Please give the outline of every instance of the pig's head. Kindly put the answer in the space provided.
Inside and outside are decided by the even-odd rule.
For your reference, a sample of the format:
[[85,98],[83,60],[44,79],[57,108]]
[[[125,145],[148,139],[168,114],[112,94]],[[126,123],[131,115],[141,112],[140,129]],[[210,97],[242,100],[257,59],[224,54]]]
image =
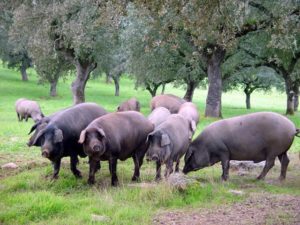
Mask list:
[[86,129],[81,132],[80,137],[78,142],[81,144],[83,144],[84,151],[88,156],[92,156],[96,158],[99,158],[105,153],[106,149],[106,137],[105,133],[103,129],[98,127],[91,127]]
[[205,146],[201,146],[200,148],[196,148],[192,143],[188,149],[188,150],[185,156],[185,163],[183,171],[183,173],[187,174],[189,172],[198,170],[208,166],[210,166],[210,156],[209,152]]
[[171,153],[171,141],[169,135],[165,132],[161,130],[155,130],[148,135],[147,140],[147,141],[149,145],[146,156],[148,161],[153,160],[153,161],[157,161],[163,163],[170,157]]
[[61,158],[63,154],[63,134],[62,130],[56,127],[57,126],[47,126],[43,129],[40,130],[37,134],[33,142],[32,141],[32,145],[37,145],[41,146],[42,156],[51,160],[54,160],[58,158]]

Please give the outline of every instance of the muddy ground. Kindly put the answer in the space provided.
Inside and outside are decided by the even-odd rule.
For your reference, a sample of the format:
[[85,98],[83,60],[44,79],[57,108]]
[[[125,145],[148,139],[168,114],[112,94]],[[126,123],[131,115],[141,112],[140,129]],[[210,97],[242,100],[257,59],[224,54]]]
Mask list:
[[[231,225],[263,225],[267,224],[272,225],[300,225],[300,196],[292,193],[286,194],[279,193],[277,194],[271,193],[266,190],[255,190],[255,182],[250,185],[248,184],[241,184],[240,189],[236,192],[245,195],[245,200],[232,204],[213,206],[209,208],[202,208],[196,209],[194,208],[181,210],[167,211],[158,213],[153,220],[153,224],[158,225]],[[297,154],[291,154],[290,157],[291,160],[287,174],[287,179],[283,183],[278,181],[278,177],[280,172],[280,164],[277,162],[273,169],[272,168],[264,182],[281,186],[300,187],[300,161]],[[237,179],[247,176],[254,177],[260,173],[261,168],[257,168],[253,170],[240,172],[241,171],[231,170],[230,174],[232,179]],[[252,189],[250,192],[248,188]]]

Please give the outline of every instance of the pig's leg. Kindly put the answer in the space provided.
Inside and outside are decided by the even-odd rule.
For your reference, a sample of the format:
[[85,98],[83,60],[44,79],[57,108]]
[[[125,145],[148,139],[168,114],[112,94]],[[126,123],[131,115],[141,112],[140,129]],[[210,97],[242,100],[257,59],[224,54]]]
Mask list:
[[81,172],[77,169],[77,165],[79,161],[77,155],[71,155],[70,158],[71,170],[75,177],[78,178],[82,178]]
[[21,120],[20,114],[18,112],[17,114],[18,119],[19,123]]
[[112,156],[109,161],[109,163],[111,174],[112,179],[111,181],[111,185],[113,186],[117,186],[118,184],[117,170],[117,158],[113,156]]
[[265,177],[268,172],[274,165],[275,157],[270,158],[270,157],[266,159],[266,163],[264,167],[262,172],[261,173],[261,174],[256,178],[260,180],[265,178]]
[[178,173],[179,172],[179,168],[180,160],[179,158],[176,162],[175,171],[176,172]]
[[56,179],[58,178],[59,170],[60,172],[61,159],[57,159],[59,160],[52,162],[53,166],[53,172],[52,179]]
[[133,173],[132,181],[138,181],[139,179],[140,173],[140,169],[139,171],[140,167],[140,162],[138,157],[137,154],[134,154],[132,158],[133,158],[134,164],[134,175]]
[[97,170],[99,163],[98,161],[94,160],[90,157],[89,158],[89,174],[88,183],[91,185],[95,183],[95,174]]
[[101,169],[101,166],[100,161],[99,161],[96,166],[96,172]]
[[157,181],[161,180],[161,164],[158,160],[156,163],[156,175],[155,180]]
[[228,157],[225,157],[221,159],[222,169],[223,173],[222,174],[222,180],[225,181],[227,180],[229,175],[230,161]]
[[288,157],[286,152],[278,156],[279,159],[281,163],[281,171],[279,179],[282,180],[284,180],[286,177],[287,168],[290,161]]
[[167,161],[166,164],[165,178],[167,178],[173,171],[173,162],[171,159]]

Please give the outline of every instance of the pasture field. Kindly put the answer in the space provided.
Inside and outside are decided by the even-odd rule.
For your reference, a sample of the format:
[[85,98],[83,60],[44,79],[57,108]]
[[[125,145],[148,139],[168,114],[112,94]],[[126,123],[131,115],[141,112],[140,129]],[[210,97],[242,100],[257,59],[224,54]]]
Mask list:
[[[86,158],[80,160],[79,168],[83,174],[83,179],[78,180],[72,174],[69,168],[69,158],[64,158],[58,180],[52,181],[49,176],[53,172],[50,162],[42,158],[38,147],[28,148],[26,144],[29,138],[27,134],[33,123],[31,119],[27,122],[18,122],[14,107],[15,100],[21,97],[36,100],[40,103],[43,113],[47,115],[72,104],[70,85],[72,78],[60,82],[58,86],[58,97],[52,98],[48,96],[48,85],[37,85],[37,78],[33,70],[29,72],[29,82],[21,82],[19,72],[0,67],[0,166],[9,162],[15,163],[20,167],[14,170],[5,170],[0,168],[0,224],[140,224],[172,224],[178,216],[177,224],[184,224],[184,221],[190,221],[189,224],[196,224],[208,210],[214,210],[218,214],[225,208],[240,209],[244,203],[257,205],[251,199],[259,199],[257,204],[265,204],[261,199],[268,199],[272,202],[282,202],[286,199],[287,203],[295,201],[299,203],[295,210],[277,213],[277,209],[266,202],[266,206],[272,210],[263,217],[264,224],[295,224],[300,223],[300,161],[296,152],[300,152],[300,139],[296,137],[289,153],[291,161],[287,174],[287,181],[280,183],[277,179],[280,172],[279,161],[269,173],[265,181],[256,181],[255,178],[261,170],[254,170],[245,176],[241,176],[235,171],[230,172],[229,182],[220,182],[221,169],[219,164],[187,175],[195,178],[196,182],[183,191],[172,189],[164,182],[157,184],[153,182],[155,174],[155,164],[144,161],[141,171],[141,182],[150,185],[132,185],[131,178],[133,170],[133,163],[131,158],[124,162],[119,162],[117,170],[120,184],[117,188],[110,187],[110,178],[107,162],[103,162],[101,170],[96,176],[96,185],[90,187],[87,183],[88,166]],[[86,94],[86,102],[97,102],[109,111],[115,111],[119,103],[133,96],[137,97],[141,104],[142,113],[148,115],[150,111],[149,104],[151,97],[145,90],[134,90],[134,82],[128,78],[122,77],[120,85],[120,97],[114,97],[114,85],[105,83],[104,78],[92,79],[87,83]],[[223,94],[223,117],[225,118],[257,111],[273,111],[283,114],[285,110],[285,94],[276,92],[267,93],[255,92],[252,97],[252,110],[245,110],[244,93],[235,91]],[[214,119],[204,118],[206,90],[196,90],[194,100],[200,110],[201,118],[195,136]],[[172,93],[183,97],[184,91],[168,85],[165,93]],[[294,116],[288,117],[300,128],[300,113],[296,112]],[[93,215],[103,216],[107,217],[104,222],[93,220]],[[243,218],[238,213],[234,213],[237,225]],[[241,190],[244,194],[235,194],[230,190]],[[181,219],[190,216],[194,221]],[[298,215],[292,214],[296,210]],[[181,169],[184,164],[181,160]]]

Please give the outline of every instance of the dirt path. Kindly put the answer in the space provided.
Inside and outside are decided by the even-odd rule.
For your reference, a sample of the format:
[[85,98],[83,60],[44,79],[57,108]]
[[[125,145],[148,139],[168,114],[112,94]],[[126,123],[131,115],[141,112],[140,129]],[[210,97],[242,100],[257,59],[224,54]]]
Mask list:
[[271,195],[267,193],[263,194],[253,194],[243,202],[238,203],[228,206],[219,206],[208,209],[204,209],[189,211],[177,211],[161,213],[154,218],[153,222],[154,224],[167,225],[177,224],[184,225],[249,225],[263,225],[267,224],[278,225],[300,225],[300,196],[284,195]]

